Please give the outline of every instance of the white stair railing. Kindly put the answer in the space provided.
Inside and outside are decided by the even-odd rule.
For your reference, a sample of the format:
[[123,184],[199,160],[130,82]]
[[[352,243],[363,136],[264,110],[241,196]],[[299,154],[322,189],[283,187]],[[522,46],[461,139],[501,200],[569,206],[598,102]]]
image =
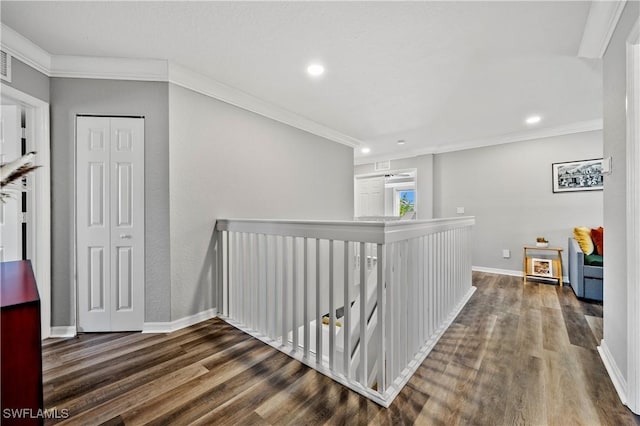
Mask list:
[[470,239],[474,218],[456,218],[425,221],[368,222],[248,220],[221,219],[216,222],[218,312],[223,319],[384,406],[390,404],[475,290],[471,285]]

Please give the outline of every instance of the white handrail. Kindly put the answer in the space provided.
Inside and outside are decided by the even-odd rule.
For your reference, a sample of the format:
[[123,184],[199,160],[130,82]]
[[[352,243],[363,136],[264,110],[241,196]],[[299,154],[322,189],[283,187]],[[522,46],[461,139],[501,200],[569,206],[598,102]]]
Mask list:
[[440,219],[409,221],[326,221],[292,220],[240,219],[217,219],[216,224],[217,231],[225,231],[296,237],[316,238],[329,240],[362,242],[382,244],[447,230],[463,226],[473,226],[476,220],[472,217],[457,217]]
[[384,406],[388,406],[423,360],[472,294],[470,243],[474,217],[422,221],[336,221],[221,219],[216,222],[218,312],[225,320]]

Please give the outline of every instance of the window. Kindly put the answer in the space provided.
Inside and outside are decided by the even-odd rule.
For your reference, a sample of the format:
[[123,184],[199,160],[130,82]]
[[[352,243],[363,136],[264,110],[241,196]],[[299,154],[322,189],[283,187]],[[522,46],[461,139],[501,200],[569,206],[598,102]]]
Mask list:
[[412,215],[415,211],[415,192],[414,188],[409,190],[395,190],[395,196],[396,202],[394,203],[396,207],[396,215],[402,217],[406,215]]

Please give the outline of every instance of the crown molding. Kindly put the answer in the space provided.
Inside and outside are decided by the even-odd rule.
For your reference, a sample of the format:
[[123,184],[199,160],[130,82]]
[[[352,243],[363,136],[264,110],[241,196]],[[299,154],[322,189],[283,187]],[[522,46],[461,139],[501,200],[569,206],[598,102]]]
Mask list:
[[362,144],[360,140],[339,132],[316,122],[253,96],[247,93],[165,60],[148,59],[113,58],[55,55],[50,54],[5,24],[1,24],[2,37],[1,44],[3,50],[35,69],[50,77],[124,80],[169,82],[266,117],[290,126],[350,147],[356,147]]
[[351,147],[358,147],[362,142],[357,139],[341,133],[294,113],[279,107],[233,87],[221,83],[211,78],[195,72],[170,62],[168,81],[174,84],[222,101],[241,108],[305,131]]
[[0,36],[2,50],[10,54],[15,58],[44,74],[50,76],[52,58],[50,54],[5,24],[0,23],[1,38]]
[[597,0],[593,0],[591,4],[590,8],[578,53],[579,57],[595,59],[602,58],[606,50],[626,3],[626,0],[607,1]]
[[599,130],[603,129],[603,119],[595,119],[586,121],[576,122],[558,126],[537,129],[533,129],[485,138],[449,144],[445,146],[438,147],[433,153],[443,153],[504,144],[565,135]]
[[167,81],[168,71],[168,62],[165,60],[143,59],[115,58],[72,56],[56,55],[51,57],[51,65],[49,73],[51,77],[77,78],[96,79],[126,80],[147,81]]
[[377,161],[394,160],[416,157],[421,155],[436,154],[479,148],[504,144],[571,134],[600,130],[603,128],[603,119],[590,120],[572,123],[564,125],[545,128],[528,130],[485,138],[470,140],[422,149],[418,149],[394,155],[364,156],[359,156],[354,159],[354,164],[359,165],[372,163]]

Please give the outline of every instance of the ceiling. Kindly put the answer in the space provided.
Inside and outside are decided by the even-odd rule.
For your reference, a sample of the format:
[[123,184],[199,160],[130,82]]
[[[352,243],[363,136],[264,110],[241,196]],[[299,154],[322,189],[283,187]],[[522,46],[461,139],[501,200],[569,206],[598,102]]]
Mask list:
[[[545,128],[573,127],[602,118],[602,61],[577,57],[591,2],[573,1],[497,2],[493,1],[449,2],[18,2],[1,1],[1,21],[53,55],[65,55],[165,59],[354,138],[372,150],[366,155],[355,149],[356,162],[413,155],[502,142]],[[310,78],[304,70],[311,61],[322,61],[327,72],[319,78]],[[523,122],[532,113],[543,117],[535,128]],[[396,143],[401,138],[407,142],[401,146]]]

